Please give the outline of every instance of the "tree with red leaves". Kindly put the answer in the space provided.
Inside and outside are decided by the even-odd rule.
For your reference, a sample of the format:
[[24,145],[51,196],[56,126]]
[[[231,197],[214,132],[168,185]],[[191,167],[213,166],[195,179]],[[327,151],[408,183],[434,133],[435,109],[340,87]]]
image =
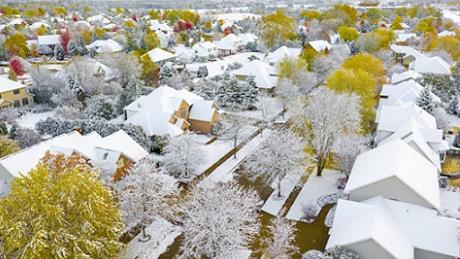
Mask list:
[[18,76],[20,76],[24,75],[25,72],[24,67],[22,63],[19,58],[15,56],[16,57],[11,58],[10,63],[9,65],[11,70]]
[[71,35],[68,29],[64,30],[66,31],[61,32],[60,36],[60,40],[61,46],[64,50],[66,53],[68,50],[68,46],[69,42],[71,39]]

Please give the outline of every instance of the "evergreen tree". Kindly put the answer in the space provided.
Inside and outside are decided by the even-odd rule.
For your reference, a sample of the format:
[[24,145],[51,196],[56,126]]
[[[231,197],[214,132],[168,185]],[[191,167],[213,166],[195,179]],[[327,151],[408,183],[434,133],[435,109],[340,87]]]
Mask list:
[[458,109],[459,111],[458,102],[458,98],[457,96],[453,96],[451,99],[451,100],[447,109],[447,111],[449,114],[458,115]]
[[208,76],[208,70],[206,66],[200,66],[198,69],[197,73],[197,77],[199,78],[203,78]]
[[64,51],[61,45],[60,44],[56,44],[58,45],[55,45],[54,51],[54,55],[55,59],[59,61],[63,61],[65,56],[64,53]]
[[2,121],[1,123],[0,121],[0,135],[7,135],[8,133],[8,131],[6,123]]
[[16,139],[18,135],[18,131],[19,125],[17,123],[13,123],[12,127],[10,128],[9,137],[9,138],[14,139]]
[[214,86],[213,82],[205,79],[199,79],[194,88],[194,92],[198,95],[204,98],[209,100],[214,98],[216,93],[216,90]]
[[460,133],[458,134],[457,134],[454,140],[453,146],[454,145],[456,147],[460,148]]
[[217,90],[216,97],[217,101],[221,106],[226,107],[239,106],[243,104],[243,98],[241,88],[238,82],[235,78],[231,76],[226,72],[223,77],[222,82]]
[[254,80],[254,76],[250,76],[243,85],[242,87],[243,95],[243,102],[244,106],[251,108],[253,108],[258,100],[258,89]]
[[77,42],[73,40],[72,40],[69,42],[68,49],[69,54],[73,55],[76,56],[74,55],[79,55],[80,53]]
[[418,99],[417,97],[416,103],[419,107],[430,113],[433,111],[433,100],[431,91],[431,87],[427,86],[426,86],[421,93],[421,94]]

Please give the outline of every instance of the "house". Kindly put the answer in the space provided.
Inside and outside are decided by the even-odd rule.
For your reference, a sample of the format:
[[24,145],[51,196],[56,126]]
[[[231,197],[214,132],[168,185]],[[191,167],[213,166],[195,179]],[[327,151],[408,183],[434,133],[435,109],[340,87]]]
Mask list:
[[13,107],[20,107],[28,105],[33,103],[33,97],[27,90],[25,85],[20,83],[16,81],[11,80],[3,76],[0,76],[0,110],[3,109]]
[[164,63],[172,60],[175,59],[176,55],[170,52],[164,50],[160,48],[155,48],[149,51],[145,54],[143,55],[148,55],[148,56],[152,62],[159,64],[164,64]]
[[106,39],[108,40],[96,40],[90,44],[85,47],[89,50],[92,49],[93,49],[98,53],[110,53],[119,52],[123,50],[123,47],[117,42],[111,39]]
[[433,209],[440,210],[441,206],[441,202],[437,167],[405,142],[400,139],[396,139],[361,154],[356,159],[344,191],[350,195],[350,200],[361,201],[380,195],[385,198],[417,205]]
[[265,57],[264,61],[271,65],[271,66],[275,66],[285,59],[296,59],[300,54],[302,49],[300,48],[289,48],[285,46],[282,46],[270,53]]
[[379,196],[359,203],[346,200],[339,200],[336,209],[333,226],[329,232],[330,237],[326,245],[326,249],[338,246],[344,247],[356,251],[363,258],[394,259],[440,259],[455,258],[459,256],[458,230],[460,226],[459,221],[438,215],[437,211],[414,205],[386,199]]
[[452,36],[455,37],[456,35],[457,34],[453,31],[445,30],[443,31],[439,33],[438,32],[438,37]]
[[391,80],[391,84],[398,84],[407,80],[415,80],[421,78],[422,76],[421,74],[413,70],[408,70],[408,71],[400,73],[396,73],[392,75]]
[[139,161],[149,154],[137,143],[122,130],[105,137],[101,137],[98,133],[94,132],[86,135],[82,135],[76,131],[69,133],[60,135],[17,152],[9,155],[0,159],[0,180],[9,181],[14,178],[26,174],[37,165],[47,152],[54,154],[60,153],[66,155],[76,154],[86,159],[92,165],[101,168],[111,168],[113,177],[118,178],[127,172],[128,166]]
[[424,56],[422,53],[412,47],[399,45],[392,44],[391,46],[390,44],[390,49],[392,52],[393,59],[405,66],[408,66],[417,59]]
[[216,46],[218,52],[218,56],[226,56],[235,54],[243,45],[242,41],[239,37],[232,33],[229,34],[220,40],[213,42]]
[[403,105],[395,106],[387,106],[385,105],[381,106],[377,114],[376,119],[377,127],[375,141],[378,142],[389,136],[395,132],[405,123],[412,119],[418,124],[420,129],[437,130],[436,119],[430,114],[424,110],[413,103],[408,103]]
[[316,40],[314,41],[309,41],[306,46],[306,48],[310,48],[314,50],[315,52],[320,53],[328,53],[331,49],[331,45],[328,41],[322,40]]
[[160,47],[163,48],[167,48],[169,44],[171,37],[171,35],[163,32],[164,31],[158,30],[156,30],[155,33],[159,39],[160,41]]
[[35,31],[40,28],[45,27],[43,28],[49,29],[51,27],[48,23],[41,21],[37,21],[33,23],[28,27],[31,29]]
[[41,35],[37,36],[37,42],[40,54],[53,54],[55,46],[60,44],[60,35]]
[[237,36],[241,39],[242,43],[242,45],[246,46],[248,44],[252,43],[256,43],[258,39],[258,38],[255,34],[251,33],[242,33]]
[[414,33],[398,33],[396,38],[396,42],[400,44],[403,43],[409,43],[407,42],[411,39],[416,39],[418,38],[416,34]]
[[165,135],[176,136],[181,134],[187,130],[192,130],[202,132],[207,134],[212,132],[212,126],[219,120],[218,109],[215,103],[212,101],[205,100],[201,97],[185,89],[177,90],[165,85],[162,85],[148,95],[140,97],[125,108],[126,123],[137,125],[142,127],[148,136],[161,136]]
[[410,66],[412,69],[421,74],[428,74],[447,75],[451,75],[451,66],[445,61],[441,58],[437,56],[431,57],[422,56],[422,57],[417,58]]
[[441,158],[443,155],[436,152],[434,150],[427,142],[419,129],[417,124],[414,120],[410,120],[410,121],[401,126],[397,131],[388,137],[379,142],[378,145],[379,146],[393,141],[399,139],[405,142],[410,146],[416,151],[423,156],[435,166],[440,173],[441,169]]
[[99,14],[97,15],[91,16],[86,19],[90,24],[95,25],[106,25],[112,22],[103,14]]
[[153,31],[160,31],[165,34],[169,35],[173,33],[174,31],[174,29],[170,26],[165,23],[160,22],[157,20],[150,20],[149,23],[150,23],[150,27],[149,28]]
[[192,48],[198,53],[206,53],[208,57],[209,58],[213,58],[217,57],[218,53],[217,47],[213,42],[207,41],[203,41],[195,44],[194,44]]
[[275,87],[278,79],[277,74],[277,70],[276,68],[265,63],[256,59],[245,64],[240,68],[232,72],[238,80],[246,80],[248,77],[253,76],[257,87],[264,89],[271,89]]
[[[415,80],[411,79],[412,80],[407,80],[394,85],[393,84],[389,85],[383,85],[382,90],[380,94],[381,99],[380,101],[380,105],[397,106],[409,103],[415,103],[418,99],[423,93],[424,87],[417,83]],[[432,102],[437,105],[441,103],[441,99],[433,93],[431,91]]]

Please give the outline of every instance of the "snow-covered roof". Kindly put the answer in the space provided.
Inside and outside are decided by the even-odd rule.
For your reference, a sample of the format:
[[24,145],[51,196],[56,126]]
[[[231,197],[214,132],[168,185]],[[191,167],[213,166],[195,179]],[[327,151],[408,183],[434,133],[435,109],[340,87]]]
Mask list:
[[120,152],[134,162],[137,162],[142,159],[146,157],[148,153],[144,148],[135,141],[127,134],[122,130],[120,130],[106,137],[101,139],[101,140],[97,145],[97,147],[109,150],[118,151]]
[[33,23],[28,27],[31,28],[33,30],[37,30],[39,28],[43,26],[43,27],[50,28],[50,25],[48,23],[40,21],[38,21]]
[[26,86],[16,81],[14,81],[4,76],[0,76],[0,93],[2,93],[19,89],[24,88]]
[[423,156],[416,151],[405,142],[399,139],[381,145],[376,148],[363,153],[358,156],[355,162],[351,173],[345,188],[344,192],[369,192],[374,190],[368,190],[380,182],[390,179],[397,179],[406,187],[412,191],[414,195],[409,195],[405,192],[401,192],[395,186],[395,190],[387,190],[386,194],[381,193],[382,195],[391,196],[385,198],[394,198],[401,201],[411,202],[414,196],[418,197],[435,209],[440,209],[440,194],[437,168]]
[[413,70],[409,70],[401,73],[396,73],[392,75],[391,79],[391,83],[393,84],[397,84],[403,81],[405,81],[411,79],[417,79],[422,77],[423,76],[419,73]]
[[438,37],[450,36],[454,36],[455,38],[456,34],[454,31],[445,30],[441,32],[439,34],[438,32]]
[[315,51],[319,52],[332,49],[331,48],[331,44],[328,42],[324,40],[316,40],[312,41],[309,41],[308,43]]
[[[374,242],[381,247],[387,252],[389,257],[396,258],[414,258],[414,250],[417,249],[431,252],[437,255],[443,255],[447,257],[458,257],[460,248],[457,238],[457,230],[460,226],[459,221],[450,218],[439,216],[435,210],[429,209],[415,205],[390,200],[380,197],[376,197],[359,203],[346,200],[339,200],[334,218],[334,222],[326,248],[330,248],[336,246],[348,246],[368,241]],[[372,251],[367,250],[366,256],[373,256]],[[366,253],[366,251],[357,250],[358,253]]]
[[390,49],[399,54],[404,54],[404,57],[411,56],[415,57],[413,58],[418,58],[423,56],[423,54],[417,50],[409,46],[405,46],[393,44],[390,47]]
[[173,115],[177,110],[182,101],[186,101],[191,107],[190,114],[193,114],[193,119],[208,121],[210,120],[215,109],[208,101],[206,101],[201,97],[185,89],[177,90],[165,85],[163,85],[156,89],[148,95],[139,98],[124,108],[129,116],[125,122],[141,126],[149,136],[156,135],[167,135],[176,136],[182,134],[183,132],[179,125],[171,123],[170,120]]
[[273,52],[269,53],[265,59],[265,61],[272,64],[281,62],[283,59],[287,58],[292,59],[296,58],[300,55],[301,51],[301,48],[289,48],[285,46],[281,46]]
[[108,19],[102,14],[97,14],[99,15],[96,15],[89,17],[86,19],[87,21],[92,23],[95,22],[102,22],[104,24],[109,24],[111,21]]
[[150,58],[152,62],[160,62],[168,60],[175,58],[175,54],[172,53],[164,50],[160,48],[154,48],[146,53]]
[[123,48],[118,42],[117,42],[111,39],[106,39],[108,40],[97,40],[86,46],[88,50],[89,49],[95,49],[97,53],[109,53],[118,52],[124,49]]
[[150,29],[155,31],[159,30],[161,31],[172,32],[174,29],[165,23],[160,22],[157,20],[151,20],[149,21],[150,25]]
[[230,33],[220,40],[214,42],[217,48],[217,49],[230,50],[234,50],[239,47],[240,44],[242,44],[242,40],[239,37],[232,33]]
[[433,116],[421,108],[415,105],[415,103],[408,103],[398,106],[381,106],[376,121],[378,123],[377,127],[377,131],[383,131],[394,132],[400,128],[403,124],[413,118],[420,126],[420,128],[436,129],[437,125],[436,120]]
[[129,158],[138,160],[143,156],[149,155],[144,149],[144,152],[140,151],[139,146],[134,144],[132,139],[123,132],[117,132],[104,138],[95,132],[90,133],[82,136],[79,132],[75,131],[70,133],[60,135],[48,140],[32,146],[28,148],[0,159],[0,167],[3,167],[10,175],[0,175],[5,181],[12,177],[17,177],[21,174],[26,174],[39,163],[40,159],[42,159],[46,152],[57,153],[61,153],[65,155],[69,155],[76,153],[90,160],[98,161],[98,148],[102,148],[120,152],[124,154]]
[[276,68],[256,59],[242,66],[242,67],[234,71],[233,70],[233,74],[237,76],[254,76],[254,80],[257,87],[262,88],[269,89],[273,88],[276,84],[277,80],[277,75],[276,77],[277,72]]
[[411,38],[417,38],[417,35],[414,33],[400,33],[396,35],[398,36],[397,37],[396,41],[400,42],[404,42]]
[[453,22],[459,26],[460,26],[460,15],[454,12],[449,10],[443,9],[442,11],[444,19],[449,19],[453,21]]
[[252,33],[241,33],[243,34],[239,34],[238,36],[241,40],[243,45],[257,41],[258,37],[254,34]]
[[39,46],[40,45],[55,45],[60,44],[60,35],[39,35],[40,36],[37,36]]
[[399,128],[396,132],[379,142],[378,145],[381,145],[392,141],[398,139],[400,139],[404,141],[412,147],[418,152],[431,162],[440,172],[441,168],[440,161],[440,156],[429,146],[427,142],[418,128],[418,124],[414,120],[410,120]]
[[[385,85],[382,87],[381,96],[386,96],[388,99],[381,99],[381,105],[393,106],[397,106],[405,104],[410,103],[416,102],[421,95],[424,89],[424,87],[418,84],[415,80],[411,79],[406,81],[401,82],[395,85]],[[431,91],[431,96],[434,103],[441,103],[441,99],[433,93]]]
[[423,74],[425,73],[429,73],[445,75],[450,75],[451,73],[450,66],[448,63],[438,56],[430,57],[423,56],[418,58],[414,61],[413,68],[416,72]]

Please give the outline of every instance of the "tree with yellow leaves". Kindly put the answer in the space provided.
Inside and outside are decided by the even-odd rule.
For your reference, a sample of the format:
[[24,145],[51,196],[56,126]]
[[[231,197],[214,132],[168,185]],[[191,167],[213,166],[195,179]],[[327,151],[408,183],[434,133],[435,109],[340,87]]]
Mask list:
[[315,10],[304,10],[300,12],[300,17],[306,20],[319,20],[321,16],[321,13]]
[[354,41],[359,37],[359,33],[354,27],[340,26],[338,29],[338,33],[340,37],[343,41],[348,42]]
[[120,211],[112,193],[102,183],[98,174],[94,173],[82,158],[77,156],[65,157],[61,155],[53,156],[48,153],[41,162],[26,175],[13,179],[11,187],[11,192],[0,200],[0,234],[4,256],[9,258],[112,258],[116,256],[121,245],[118,241],[123,228]]
[[156,48],[160,46],[160,40],[155,32],[150,30],[148,27],[145,31],[143,39],[144,49],[146,51]]
[[293,18],[286,15],[285,11],[279,9],[273,13],[262,17],[262,22],[260,26],[260,35],[266,46],[270,49],[278,47],[284,43],[285,41],[295,39],[296,33],[295,22]]
[[403,21],[402,17],[397,15],[393,20],[391,26],[389,27],[393,30],[402,30],[403,28],[401,24]]
[[358,70],[362,70],[367,72],[372,75],[375,81],[380,84],[384,83],[386,73],[385,68],[381,60],[374,56],[370,54],[366,53],[360,53],[345,60],[342,66],[344,68],[357,71]]
[[451,36],[446,36],[438,38],[432,41],[431,48],[434,49],[447,52],[450,55],[453,60],[460,60],[460,41],[457,37]]
[[8,138],[0,135],[0,158],[15,152],[19,150],[19,148],[16,142],[15,141]]
[[25,35],[23,33],[17,32],[7,37],[7,38],[3,44],[3,48],[8,51],[9,55],[15,55],[19,56],[23,58],[27,57],[29,50],[27,44],[27,39]]

